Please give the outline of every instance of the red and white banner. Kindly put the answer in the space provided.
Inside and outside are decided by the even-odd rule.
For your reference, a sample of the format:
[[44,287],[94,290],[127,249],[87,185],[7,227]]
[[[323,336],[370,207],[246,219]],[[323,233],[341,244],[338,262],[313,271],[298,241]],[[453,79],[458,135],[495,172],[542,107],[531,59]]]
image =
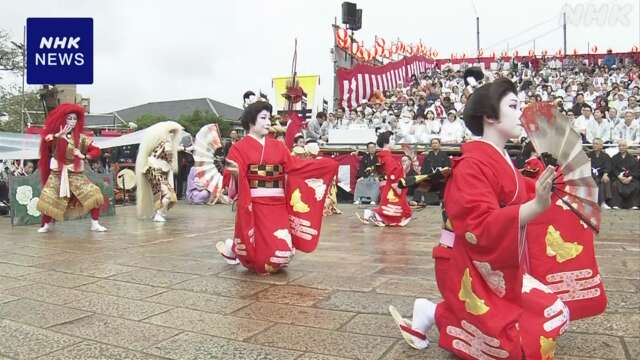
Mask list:
[[401,60],[389,63],[383,66],[375,66],[359,64],[350,69],[338,69],[336,75],[338,80],[339,94],[339,102],[343,107],[351,109],[356,107],[361,103],[369,100],[376,90],[391,90],[408,85],[412,75],[422,73],[435,66],[435,61],[421,56],[411,56]]

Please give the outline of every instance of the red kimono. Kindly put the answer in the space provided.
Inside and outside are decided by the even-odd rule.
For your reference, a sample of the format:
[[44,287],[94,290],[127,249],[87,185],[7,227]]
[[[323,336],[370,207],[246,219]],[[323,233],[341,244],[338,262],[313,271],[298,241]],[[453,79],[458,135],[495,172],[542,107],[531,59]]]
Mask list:
[[[318,243],[325,199],[327,195],[331,181],[337,172],[337,163],[331,159],[303,160],[291,156],[289,151],[282,142],[266,137],[264,146],[252,136],[246,136],[231,147],[227,158],[237,163],[239,168],[239,175],[230,188],[236,188],[238,196],[233,252],[244,266],[259,273],[274,272],[288,264],[296,249],[306,252],[314,251]],[[234,197],[230,189],[230,197]]]
[[386,180],[380,192],[380,197],[379,206],[372,210],[381,221],[387,226],[405,226],[410,220],[412,215],[412,211],[408,203],[407,196],[408,188],[398,189],[398,183],[404,176],[403,168],[400,162],[394,158],[390,150],[384,149],[377,153],[378,161],[384,172]]
[[[571,320],[575,320],[596,315],[604,312],[607,304],[607,299],[595,255],[593,231],[575,215],[571,211],[557,195],[553,194],[551,206],[527,225],[528,250],[530,262],[530,274],[537,278],[556,294],[569,307]],[[560,176],[557,181],[562,183],[564,177]],[[534,178],[540,177],[540,170]]]
[[517,171],[504,151],[485,141],[479,140],[462,144],[462,157],[453,160],[452,174],[445,189],[444,205],[455,235],[452,247],[441,245],[434,248],[436,280],[444,301],[436,306],[435,320],[440,332],[439,345],[463,359],[521,359],[524,355],[528,359],[552,359],[555,348],[555,338],[565,331],[568,323],[568,309],[548,288],[527,273],[525,228],[519,224],[519,206],[533,198],[528,181]]

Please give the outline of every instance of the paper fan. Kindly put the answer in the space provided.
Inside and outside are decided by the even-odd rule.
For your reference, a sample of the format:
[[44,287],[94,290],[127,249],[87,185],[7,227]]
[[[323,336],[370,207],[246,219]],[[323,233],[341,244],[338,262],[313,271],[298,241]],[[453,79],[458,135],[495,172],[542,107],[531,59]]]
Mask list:
[[541,156],[547,165],[556,165],[551,162],[558,163],[552,191],[562,202],[566,207],[570,209],[587,225],[599,233],[601,218],[600,208],[597,202],[598,194],[598,188],[592,177],[590,160],[583,149],[581,136],[572,128],[570,120],[561,114],[554,104],[546,102],[531,104],[524,109],[522,117],[522,123],[536,150]]
[[195,179],[198,184],[212,193],[215,201],[220,196],[222,189],[222,175],[219,170],[221,159],[217,158],[215,152],[222,146],[219,129],[217,124],[210,124],[202,127],[198,132],[195,137],[193,158],[194,156]]

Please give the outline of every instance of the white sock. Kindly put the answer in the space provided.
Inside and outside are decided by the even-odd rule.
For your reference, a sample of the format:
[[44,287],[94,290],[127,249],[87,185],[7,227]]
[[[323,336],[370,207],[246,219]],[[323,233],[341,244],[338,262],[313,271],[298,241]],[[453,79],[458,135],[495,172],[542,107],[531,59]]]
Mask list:
[[226,239],[224,243],[225,247],[225,255],[226,255],[230,257],[234,257],[235,259],[235,255],[232,250],[233,246],[234,243],[232,239]]
[[[419,298],[414,301],[414,304],[412,322],[411,324],[412,328],[426,335],[428,331],[435,323],[435,316],[436,304],[426,299]],[[414,337],[414,343],[421,348],[425,348],[429,345],[429,340],[424,340]]]

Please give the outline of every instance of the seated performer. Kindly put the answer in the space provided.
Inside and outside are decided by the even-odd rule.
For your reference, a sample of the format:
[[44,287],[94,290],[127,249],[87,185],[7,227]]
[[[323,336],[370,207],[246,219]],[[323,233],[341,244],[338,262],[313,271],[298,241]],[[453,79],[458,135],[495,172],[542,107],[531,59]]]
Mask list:
[[183,128],[178,123],[171,121],[157,123],[146,129],[145,135],[138,151],[136,162],[137,191],[136,198],[138,218],[151,218],[156,222],[165,222],[168,211],[177,201],[174,183],[174,174],[177,170],[178,163],[179,135]]
[[640,166],[637,159],[628,152],[628,145],[626,140],[619,140],[619,152],[612,157],[612,172],[614,176],[614,180],[612,186],[612,195],[611,204],[614,209],[637,209],[640,205]]
[[241,263],[247,268],[261,274],[273,273],[288,265],[296,251],[312,252],[318,244],[324,203],[331,181],[337,172],[337,163],[331,159],[303,160],[292,156],[284,143],[267,136],[271,126],[270,119],[272,108],[268,102],[259,101],[247,106],[241,118],[242,126],[249,134],[232,146],[227,158],[228,170],[234,175],[230,187],[230,199],[237,199],[237,208],[234,239],[218,242],[216,246],[221,255],[231,264]]
[[389,131],[378,134],[377,144],[382,150],[378,151],[377,155],[378,163],[385,176],[385,182],[380,193],[380,200],[379,207],[372,210],[366,209],[362,218],[357,214],[361,221],[379,226],[404,226],[408,224],[411,219],[412,212],[407,199],[408,187],[400,188],[399,184],[404,177],[404,172],[401,163],[393,157],[390,148],[390,140],[392,133]]
[[526,190],[534,187],[514,167],[504,147],[507,140],[519,136],[521,129],[516,86],[509,79],[500,79],[477,88],[470,97],[464,111],[464,122],[473,134],[483,138],[462,144],[462,157],[453,160],[452,174],[447,183],[444,198],[445,210],[453,229],[453,238],[441,242],[434,250],[436,280],[443,298],[442,302],[435,304],[426,299],[417,299],[414,305],[412,321],[404,320],[392,305],[389,309],[409,346],[421,349],[429,345],[425,334],[434,324],[440,330],[439,345],[463,359],[551,359],[555,348],[555,339],[567,329],[569,315],[567,306],[545,286],[527,273],[524,226],[550,205],[554,169],[550,167],[543,171],[535,186],[535,194]]
[[88,179],[84,172],[84,159],[99,159],[101,151],[91,139],[82,133],[84,126],[84,109],[80,106],[73,104],[61,104],[51,111],[46,118],[43,131],[41,135],[39,168],[43,187],[36,207],[42,214],[42,227],[37,231],[43,234],[52,230],[54,221],[64,221],[65,217],[72,218],[81,216],[89,212],[91,213],[91,230],[99,233],[108,230],[99,223],[100,208],[104,201],[103,195],[99,188]]
[[375,173],[375,168],[377,164],[376,149],[376,144],[370,141],[367,145],[367,152],[362,154],[356,177],[356,183],[354,193],[354,205],[359,205],[364,199],[372,205],[375,205],[378,200],[380,189],[379,182]]

